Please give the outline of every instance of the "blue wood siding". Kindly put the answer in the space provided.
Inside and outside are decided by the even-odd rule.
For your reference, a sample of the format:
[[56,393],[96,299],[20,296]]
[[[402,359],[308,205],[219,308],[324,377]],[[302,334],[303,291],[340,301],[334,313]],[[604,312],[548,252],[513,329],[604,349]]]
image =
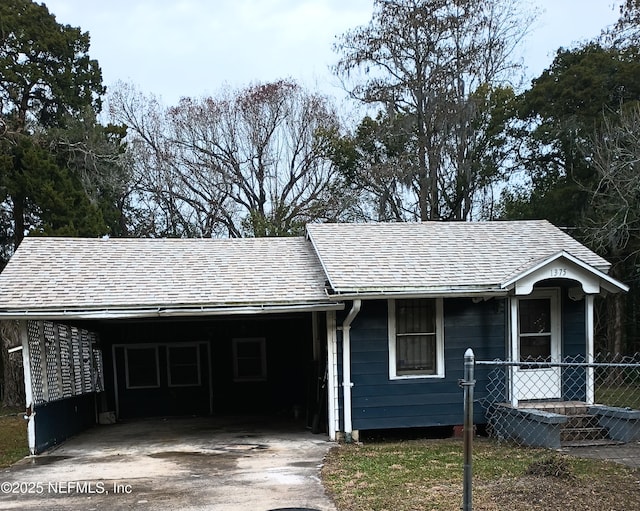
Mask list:
[[[402,380],[389,380],[387,313],[387,304],[385,300],[363,302],[362,308],[351,327],[351,339],[353,428],[359,430],[413,427],[450,426],[463,423],[463,393],[458,384],[463,375],[464,352],[471,346],[477,358],[485,360],[504,357],[506,332],[505,300],[493,299],[475,304],[471,299],[444,299],[445,377]],[[478,381],[476,395],[481,398],[486,381],[486,372],[479,372],[475,375]],[[476,422],[484,422],[479,405],[476,409]]]
[[95,403],[96,397],[95,393],[90,393],[47,403],[43,403],[35,406],[35,425],[36,453],[40,453],[95,424]]
[[[586,302],[584,298],[577,301],[571,300],[568,296],[568,291],[565,287],[562,291],[562,354],[563,360],[581,362],[586,360],[586,328],[585,313]],[[562,394],[564,400],[586,400],[586,369],[582,368],[569,367],[562,369]]]
[[562,333],[563,341],[562,352],[563,358],[570,357],[584,357],[586,352],[585,307],[586,302],[584,298],[577,301],[571,300],[568,296],[567,289],[562,289]]

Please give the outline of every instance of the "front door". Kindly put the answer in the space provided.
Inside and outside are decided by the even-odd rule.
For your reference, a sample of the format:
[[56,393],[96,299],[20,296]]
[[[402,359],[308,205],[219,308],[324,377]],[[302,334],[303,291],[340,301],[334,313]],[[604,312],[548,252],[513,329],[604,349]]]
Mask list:
[[518,306],[514,307],[517,325],[513,332],[517,337],[515,344],[516,350],[514,360],[519,361],[522,365],[515,367],[513,374],[514,393],[517,400],[533,400],[556,399],[561,397],[561,374],[560,367],[545,366],[544,363],[559,362],[561,354],[560,339],[560,315],[558,293],[557,289],[536,290],[528,297],[516,298]]

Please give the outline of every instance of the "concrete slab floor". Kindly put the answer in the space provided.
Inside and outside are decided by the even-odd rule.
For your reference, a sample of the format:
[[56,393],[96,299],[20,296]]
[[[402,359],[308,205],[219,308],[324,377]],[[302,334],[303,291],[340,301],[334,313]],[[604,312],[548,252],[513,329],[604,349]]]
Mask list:
[[133,421],[95,427],[38,456],[27,458],[1,472],[0,510],[102,510],[269,511],[282,508],[321,511],[337,511],[324,491],[320,478],[320,469],[325,455],[333,444],[325,435],[314,435],[295,423],[263,418],[236,417],[232,418],[175,418]]

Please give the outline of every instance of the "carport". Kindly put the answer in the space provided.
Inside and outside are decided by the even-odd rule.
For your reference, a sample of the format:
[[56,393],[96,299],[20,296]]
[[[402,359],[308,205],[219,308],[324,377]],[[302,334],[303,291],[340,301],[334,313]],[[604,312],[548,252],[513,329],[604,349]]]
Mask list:
[[324,274],[313,250],[304,238],[223,239],[217,240],[26,238],[3,272],[0,281],[0,319],[20,320],[29,427],[29,448],[34,455],[94,424],[145,417],[256,415],[293,419],[297,425],[324,431],[326,402],[322,382],[326,367],[327,323],[344,304],[329,300],[325,288]]

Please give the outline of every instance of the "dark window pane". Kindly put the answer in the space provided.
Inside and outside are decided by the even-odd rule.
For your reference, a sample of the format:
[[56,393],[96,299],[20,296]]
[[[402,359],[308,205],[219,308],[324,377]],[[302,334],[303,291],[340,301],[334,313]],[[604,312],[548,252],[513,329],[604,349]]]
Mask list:
[[413,335],[409,336],[398,336],[396,343],[396,372],[398,375],[407,374],[435,374],[436,346],[436,342],[435,335]]
[[155,347],[148,348],[126,348],[127,364],[127,382],[129,387],[155,387],[159,385],[158,379],[157,356],[157,352]]
[[261,343],[258,341],[243,341],[241,342],[237,342],[236,349],[237,356],[240,360],[240,358],[261,358]]
[[408,299],[406,300],[397,300],[396,305],[396,332],[399,334],[412,333],[435,333],[435,301],[428,299]]
[[239,380],[266,380],[266,363],[265,340],[261,338],[259,339],[234,339],[234,377]]
[[170,385],[183,386],[200,384],[200,375],[198,359],[198,346],[172,346],[168,348],[169,364],[169,379]]
[[521,334],[534,333],[550,333],[551,329],[551,305],[549,299],[527,299],[525,300],[519,300],[519,321]]
[[242,378],[253,378],[260,377],[262,372],[262,364],[260,359],[243,358],[245,359],[238,359],[237,370],[237,377]]
[[437,357],[436,350],[436,312],[435,299],[405,299],[396,301],[396,375],[425,374],[435,374]]
[[522,362],[532,361],[535,362],[551,362],[551,335],[541,335],[539,336],[524,336],[520,338],[520,356]]

